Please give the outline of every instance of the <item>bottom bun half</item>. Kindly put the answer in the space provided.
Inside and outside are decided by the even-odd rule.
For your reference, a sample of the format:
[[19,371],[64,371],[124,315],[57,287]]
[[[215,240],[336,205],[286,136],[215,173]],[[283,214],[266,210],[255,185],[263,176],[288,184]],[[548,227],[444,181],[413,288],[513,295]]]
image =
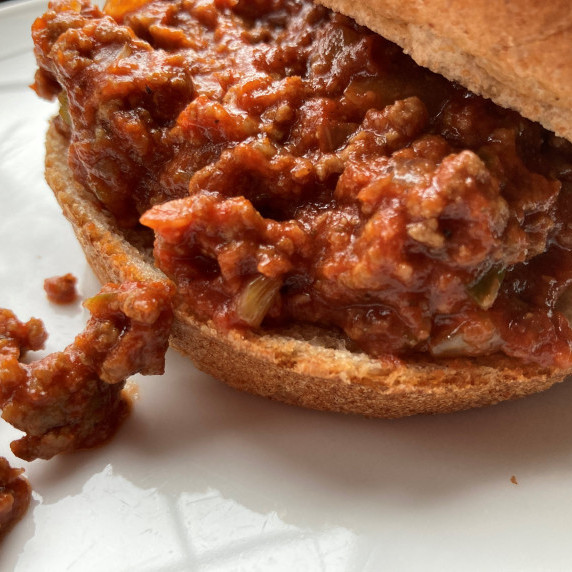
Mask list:
[[[199,369],[237,389],[290,404],[309,408],[377,417],[394,418],[417,414],[445,413],[492,404],[541,391],[562,380],[568,372],[528,363],[499,354],[475,358],[442,359],[410,358],[400,364],[389,364],[346,349],[343,337],[336,333],[298,325],[283,331],[242,332],[217,330],[210,324],[196,319],[191,308],[182,300],[175,305],[176,318],[170,341],[172,347],[190,358]],[[74,180],[68,165],[68,142],[52,124],[47,134],[46,177],[66,217],[71,223],[90,265],[101,282],[168,280],[154,265],[147,235],[124,233],[117,226],[113,218],[88,191]]]

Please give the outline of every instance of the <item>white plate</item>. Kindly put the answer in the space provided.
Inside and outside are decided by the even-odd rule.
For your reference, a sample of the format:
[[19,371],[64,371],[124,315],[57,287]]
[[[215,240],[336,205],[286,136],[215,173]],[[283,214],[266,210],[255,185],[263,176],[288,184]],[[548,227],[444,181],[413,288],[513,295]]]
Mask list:
[[[439,417],[419,417],[396,421],[371,420],[302,410],[241,394],[200,373],[178,355],[170,353],[165,377],[138,378],[139,396],[134,413],[111,444],[96,450],[28,464],[12,457],[7,444],[18,433],[2,422],[0,426],[1,454],[26,470],[36,495],[27,517],[7,536],[0,554],[0,570],[35,571],[150,571],[215,570],[436,571],[572,571],[572,384],[563,384],[542,395],[486,409]],[[0,305],[15,310],[22,320],[34,315],[43,318],[51,334],[48,350],[61,349],[83,326],[85,316],[79,306],[57,308],[46,302],[42,287],[43,278],[71,271],[79,278],[82,295],[94,293],[98,286],[43,179],[43,135],[54,106],[39,100],[27,86],[33,80],[34,64],[29,36],[30,23],[43,11],[44,1],[3,5],[0,13]]]

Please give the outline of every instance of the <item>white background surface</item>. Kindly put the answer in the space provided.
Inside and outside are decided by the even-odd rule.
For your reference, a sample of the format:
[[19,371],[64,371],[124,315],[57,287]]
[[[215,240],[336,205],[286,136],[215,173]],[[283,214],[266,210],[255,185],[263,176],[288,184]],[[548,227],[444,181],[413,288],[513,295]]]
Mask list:
[[[301,410],[239,393],[198,372],[180,356],[170,352],[164,377],[138,378],[139,395],[134,412],[111,444],[96,450],[28,464],[12,457],[8,443],[18,433],[0,421],[0,454],[25,468],[36,494],[27,517],[11,532],[0,549],[0,570],[35,571],[209,571],[250,570],[399,571],[572,571],[572,384],[563,384],[544,394],[482,410],[437,417],[418,417],[395,421],[372,420]],[[80,305],[60,308],[47,303],[42,288],[43,278],[71,271],[78,277],[82,296],[92,294],[99,288],[43,179],[43,140],[47,119],[55,110],[27,88],[35,71],[28,28],[45,3],[34,1],[0,7],[0,306],[11,308],[25,321],[32,315],[43,318],[51,335],[47,350],[62,349],[83,326],[85,317]]]

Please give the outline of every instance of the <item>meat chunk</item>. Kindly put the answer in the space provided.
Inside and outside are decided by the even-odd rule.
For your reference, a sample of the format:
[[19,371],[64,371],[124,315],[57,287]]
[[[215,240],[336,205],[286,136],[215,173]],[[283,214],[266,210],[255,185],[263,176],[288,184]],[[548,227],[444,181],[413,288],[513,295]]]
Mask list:
[[70,272],[61,276],[56,276],[45,279],[44,284],[44,289],[50,302],[57,304],[71,304],[76,300],[78,296],[76,288],[77,280]]
[[21,519],[26,512],[30,502],[31,494],[31,489],[29,483],[22,475],[24,469],[13,469],[5,457],[0,457],[0,540],[4,537],[7,532]]
[[92,314],[85,329],[64,351],[54,353],[30,364],[21,363],[19,359],[26,349],[39,347],[45,338],[45,332],[37,322],[23,324],[17,321],[12,313],[5,310],[0,313],[0,330],[5,350],[0,355],[0,404],[4,419],[27,434],[10,445],[15,455],[29,462],[37,458],[48,459],[59,453],[90,447],[103,443],[113,435],[128,411],[128,403],[122,393],[126,379],[137,372],[146,375],[163,374],[165,354],[172,321],[171,290],[164,282],[142,283],[108,284],[96,295],[83,303]]

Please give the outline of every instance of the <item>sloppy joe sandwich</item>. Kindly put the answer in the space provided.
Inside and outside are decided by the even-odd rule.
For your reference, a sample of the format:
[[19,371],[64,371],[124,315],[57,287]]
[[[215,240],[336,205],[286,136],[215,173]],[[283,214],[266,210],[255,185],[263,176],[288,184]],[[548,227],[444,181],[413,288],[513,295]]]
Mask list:
[[[326,1],[346,16],[306,0],[109,0],[103,11],[86,1],[56,0],[32,28],[39,69],[33,87],[42,98],[59,98],[60,110],[47,135],[46,177],[101,281],[172,280],[178,293],[170,345],[189,356],[201,369],[239,389],[304,407],[385,417],[446,412],[494,403],[546,389],[572,371],[572,331],[567,316],[572,270],[572,151],[570,38],[567,6],[553,25],[553,2],[529,19],[501,10],[499,44],[482,26],[494,17],[486,4],[456,0],[460,9],[445,10],[443,1],[412,2],[406,10],[393,1]],[[422,63],[450,78],[420,66],[395,41]]]

